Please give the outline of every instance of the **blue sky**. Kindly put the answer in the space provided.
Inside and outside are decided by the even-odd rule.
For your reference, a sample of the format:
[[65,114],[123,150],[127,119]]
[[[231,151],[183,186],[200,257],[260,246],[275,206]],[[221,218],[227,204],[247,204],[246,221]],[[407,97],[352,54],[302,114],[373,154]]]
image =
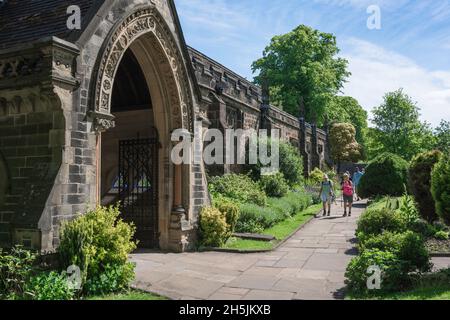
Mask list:
[[[355,97],[367,111],[381,103],[384,93],[402,87],[418,104],[421,109],[422,118],[436,127],[441,119],[450,120],[450,0],[265,0],[175,0],[187,43],[250,80],[253,78],[250,66],[252,62],[260,57],[264,48],[274,35],[286,33],[300,24],[305,24],[325,32],[333,33],[337,37],[338,45],[341,49],[340,55],[349,60],[349,69],[352,73],[342,93]],[[371,5],[378,5],[381,11],[381,30],[369,30],[366,23],[369,16],[366,9]]]

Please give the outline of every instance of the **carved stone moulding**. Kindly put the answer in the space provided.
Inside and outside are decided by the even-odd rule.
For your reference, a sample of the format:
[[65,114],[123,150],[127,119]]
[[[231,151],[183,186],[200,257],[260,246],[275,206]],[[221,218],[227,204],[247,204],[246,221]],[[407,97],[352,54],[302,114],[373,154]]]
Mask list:
[[5,50],[0,50],[0,88],[7,88],[21,86],[27,86],[33,83],[38,84],[44,81],[61,80],[70,84],[75,85],[77,82],[75,78],[75,60],[79,53],[79,49],[73,44],[55,37],[48,37],[29,44],[21,45]]
[[111,114],[92,111],[88,113],[89,116],[92,120],[92,128],[94,132],[98,134],[101,133],[105,132],[110,129],[115,127],[115,117]]
[[0,91],[0,117],[5,116],[9,116],[21,114],[26,114],[34,112],[43,112],[60,109],[60,103],[58,97],[52,92],[47,90],[43,91],[30,89],[31,90],[10,91],[6,93]]
[[[145,34],[152,34],[151,40],[154,54],[153,58],[160,64],[161,74],[167,84],[168,88],[171,109],[169,113],[171,116],[171,124],[173,128],[188,128],[193,130],[193,99],[190,92],[190,87],[183,60],[180,53],[177,45],[169,28],[155,7],[154,6],[138,10],[129,16],[117,27],[112,35],[108,44],[104,51],[98,71],[96,86],[95,101],[95,114],[108,115],[111,117],[110,110],[114,78],[121,60],[125,52],[130,46],[134,40]],[[103,122],[102,119],[96,122]],[[162,50],[155,49],[162,48]]]

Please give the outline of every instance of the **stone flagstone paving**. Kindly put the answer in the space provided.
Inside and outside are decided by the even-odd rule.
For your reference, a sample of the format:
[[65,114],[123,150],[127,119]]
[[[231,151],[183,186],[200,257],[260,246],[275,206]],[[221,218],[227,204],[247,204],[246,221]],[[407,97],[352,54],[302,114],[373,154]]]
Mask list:
[[[352,217],[342,218],[343,208],[335,205],[332,209],[332,216],[314,219],[275,251],[264,253],[247,254],[212,252],[174,254],[170,253],[137,253],[132,255],[132,261],[137,262],[135,287],[144,290],[163,295],[173,299],[247,300],[288,300],[292,299],[309,300],[343,299],[344,275],[347,264],[355,253],[355,237],[356,221],[365,208],[365,202],[358,202],[353,209]],[[449,261],[440,263],[444,265]]]

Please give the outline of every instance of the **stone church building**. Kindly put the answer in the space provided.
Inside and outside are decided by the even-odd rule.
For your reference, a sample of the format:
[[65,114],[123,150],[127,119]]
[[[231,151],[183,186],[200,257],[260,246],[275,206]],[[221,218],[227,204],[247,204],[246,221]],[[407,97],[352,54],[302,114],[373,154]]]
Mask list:
[[[325,132],[269,105],[260,88],[196,50],[186,45],[173,0],[122,0],[109,1],[87,0],[2,0],[0,4],[0,247],[15,243],[49,252],[58,246],[58,236],[61,223],[99,204],[109,205],[120,201],[124,219],[135,223],[140,246],[178,252],[187,250],[195,243],[198,213],[202,206],[209,203],[206,176],[207,168],[202,164],[174,165],[170,160],[172,130],[182,128],[194,133],[194,121],[200,121],[205,128],[279,128],[283,138],[298,147],[303,157],[307,171],[328,162],[327,137]],[[81,29],[69,30],[67,8],[75,3],[81,10]],[[222,173],[236,169],[225,166],[220,169]]]

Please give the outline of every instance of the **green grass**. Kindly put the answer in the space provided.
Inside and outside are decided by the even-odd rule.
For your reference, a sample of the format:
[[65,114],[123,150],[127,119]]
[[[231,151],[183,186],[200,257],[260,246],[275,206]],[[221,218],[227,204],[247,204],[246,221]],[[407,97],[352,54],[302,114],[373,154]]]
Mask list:
[[235,238],[230,238],[227,242],[222,248],[228,249],[249,250],[269,250],[274,248],[279,242],[283,240],[287,237],[298,228],[304,224],[320,210],[323,205],[319,204],[318,205],[314,205],[301,212],[290,218],[283,221],[268,229],[264,230],[263,234],[270,235],[274,236],[277,240],[268,242],[266,241],[251,240]]
[[113,294],[111,294],[103,296],[96,296],[88,297],[87,300],[125,300],[129,301],[142,300],[167,300],[167,298],[150,293],[145,292],[136,290],[130,290],[129,292]]
[[436,286],[427,286],[419,287],[415,289],[409,291],[397,293],[383,294],[379,296],[362,296],[358,297],[354,296],[349,296],[348,299],[363,300],[450,300],[450,284],[444,284]]

